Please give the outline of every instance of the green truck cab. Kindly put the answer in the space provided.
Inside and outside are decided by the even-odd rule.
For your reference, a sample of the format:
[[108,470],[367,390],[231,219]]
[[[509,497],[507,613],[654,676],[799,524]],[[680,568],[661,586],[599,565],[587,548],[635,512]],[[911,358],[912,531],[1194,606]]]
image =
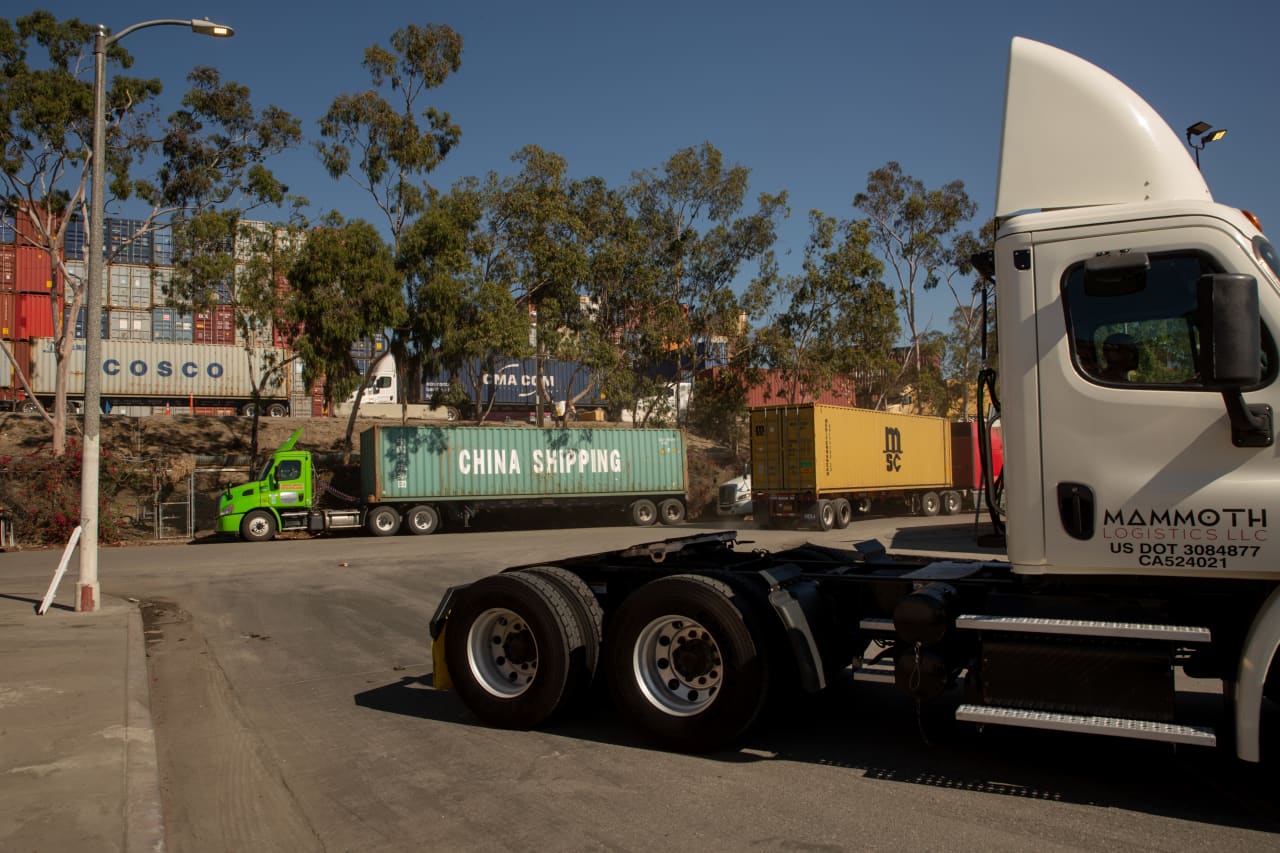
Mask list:
[[299,428],[267,460],[255,478],[246,484],[230,487],[220,496],[218,532],[238,534],[247,541],[260,541],[273,538],[277,531],[291,528],[304,529],[306,513],[317,501],[312,455],[309,451],[294,449],[303,431]]

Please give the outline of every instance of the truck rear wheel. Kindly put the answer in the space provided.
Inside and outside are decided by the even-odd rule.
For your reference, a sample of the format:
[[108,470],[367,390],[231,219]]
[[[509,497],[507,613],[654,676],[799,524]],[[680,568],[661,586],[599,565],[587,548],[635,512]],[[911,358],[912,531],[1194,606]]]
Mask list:
[[[543,578],[558,588],[574,610],[584,643],[584,653],[580,662],[584,668],[580,676],[583,690],[587,687],[596,673],[603,632],[603,609],[589,586],[581,578],[569,571],[555,566],[535,566],[520,570]],[[571,665],[575,665],[575,659],[571,659]]]
[[384,505],[377,507],[370,511],[366,519],[366,527],[369,533],[376,536],[390,536],[397,532],[401,523],[401,516],[394,507]]
[[584,667],[571,665],[571,661],[585,657],[584,640],[568,599],[549,579],[532,573],[510,572],[483,578],[466,589],[452,609],[445,627],[445,658],[454,687],[468,708],[485,723],[511,728],[532,728],[552,717],[579,688]]
[[268,416],[275,418],[285,417],[288,413],[287,407],[282,403],[274,403],[269,405],[267,412]]
[[404,516],[405,523],[409,531],[415,535],[428,535],[434,533],[439,528],[439,515],[435,508],[426,504],[413,506]]
[[920,512],[923,516],[932,517],[937,515],[941,507],[941,499],[937,493],[931,491],[923,494],[919,500]]
[[268,510],[255,510],[246,514],[240,525],[240,534],[243,540],[252,542],[272,540],[276,533],[277,526],[275,518]]
[[631,506],[631,516],[633,524],[637,526],[651,526],[657,521],[658,515],[656,506],[650,499],[638,499]]
[[852,505],[849,500],[844,498],[839,498],[834,501],[835,517],[835,527],[838,529],[846,529],[851,522],[853,513]]
[[18,406],[18,410],[20,413],[33,414],[40,412],[40,406],[35,400],[24,400]]
[[941,493],[942,511],[948,515],[954,515],[960,512],[962,508],[962,500],[961,496],[957,491],[949,490]]
[[649,582],[625,600],[614,618],[605,644],[611,688],[616,707],[630,722],[665,747],[688,751],[711,751],[733,741],[749,727],[764,706],[769,686],[768,656],[760,646],[761,629],[727,584],[705,576],[677,575]]
[[678,499],[670,498],[662,501],[658,506],[658,514],[661,522],[665,525],[673,525],[681,523],[685,517],[685,505]]

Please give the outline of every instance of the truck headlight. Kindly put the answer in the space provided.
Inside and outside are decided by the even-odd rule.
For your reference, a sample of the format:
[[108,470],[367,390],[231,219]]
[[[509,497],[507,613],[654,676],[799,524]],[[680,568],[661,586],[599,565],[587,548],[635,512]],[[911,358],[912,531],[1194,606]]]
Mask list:
[[228,503],[220,507],[219,511],[219,515],[222,516],[233,514],[234,508],[232,504]]

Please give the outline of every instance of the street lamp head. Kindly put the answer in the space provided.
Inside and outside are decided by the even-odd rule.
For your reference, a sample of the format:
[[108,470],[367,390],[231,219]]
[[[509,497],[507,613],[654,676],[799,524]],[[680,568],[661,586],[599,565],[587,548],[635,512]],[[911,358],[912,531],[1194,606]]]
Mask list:
[[1198,121],[1186,129],[1186,133],[1189,140],[1193,136],[1198,136],[1205,133],[1211,129],[1212,125],[1203,121]]
[[234,30],[229,26],[219,24],[212,22],[207,19],[191,19],[191,28],[193,32],[210,36],[222,38],[228,38],[234,36]]
[[1225,128],[1213,131],[1212,133],[1207,133],[1201,137],[1201,143],[1202,145],[1220,140],[1226,135],[1227,131]]

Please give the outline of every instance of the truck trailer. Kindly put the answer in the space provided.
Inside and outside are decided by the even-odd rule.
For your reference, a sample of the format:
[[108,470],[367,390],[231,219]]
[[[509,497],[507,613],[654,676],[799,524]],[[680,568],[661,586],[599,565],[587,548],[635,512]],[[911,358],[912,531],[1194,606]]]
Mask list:
[[[893,511],[905,510],[923,515],[952,514],[977,506],[982,489],[980,464],[974,469],[977,423],[950,423],[946,419],[821,404],[758,407],[749,411],[751,458],[751,500],[756,520],[766,526],[804,521],[824,530],[847,527],[855,514],[868,514],[876,503]],[[1001,467],[1001,453],[993,453],[993,471],[997,476]]]
[[[275,370],[255,402],[252,391],[273,366],[283,364],[289,355],[286,350],[268,347],[136,341],[104,339],[101,343],[100,393],[104,411],[129,407],[204,407],[230,410],[252,416],[255,406],[261,406],[262,413],[274,417],[290,414],[290,386],[294,373],[287,367]],[[38,412],[37,400],[47,409],[54,405],[57,367],[54,338],[38,338],[22,342],[4,342],[29,380],[35,398],[27,394],[8,359],[0,367],[0,388],[9,408],[23,412]],[[82,408],[85,379],[85,341],[75,340],[68,367],[67,400],[73,407]]]
[[303,430],[296,431],[268,460],[252,482],[226,489],[220,497],[218,532],[237,534],[246,541],[270,540],[280,531],[320,532],[360,528],[377,537],[395,534],[402,526],[415,535],[432,534],[448,521],[464,523],[481,511],[519,511],[537,507],[624,512],[636,525],[678,524],[686,517],[687,461],[682,431],[585,428],[377,426],[364,430],[360,437],[360,495],[343,508],[321,507],[322,496],[342,497],[321,484],[311,452],[295,447]]
[[[835,548],[809,544],[773,552],[739,547],[734,531],[689,536],[537,566],[518,566],[446,592],[430,621],[436,688],[452,686],[475,715],[492,725],[541,726],[578,701],[594,678],[606,678],[617,710],[656,743],[674,749],[711,750],[732,743],[770,701],[793,691],[820,691],[838,677],[893,682],[916,702],[921,712],[903,726],[943,717],[984,726],[1016,726],[1208,746],[1228,742],[1242,760],[1259,762],[1264,704],[1280,700],[1280,570],[1269,521],[1280,516],[1280,466],[1273,413],[1279,403],[1280,257],[1253,215],[1215,202],[1181,138],[1138,95],[1102,70],[1057,48],[1016,37],[1011,45],[998,183],[994,250],[975,259],[994,278],[997,297],[1007,556],[1003,560],[891,555],[874,543]],[[1111,369],[1113,336],[1123,333],[1141,352],[1125,371]],[[1218,702],[1186,701],[1190,685],[1217,689]]]

